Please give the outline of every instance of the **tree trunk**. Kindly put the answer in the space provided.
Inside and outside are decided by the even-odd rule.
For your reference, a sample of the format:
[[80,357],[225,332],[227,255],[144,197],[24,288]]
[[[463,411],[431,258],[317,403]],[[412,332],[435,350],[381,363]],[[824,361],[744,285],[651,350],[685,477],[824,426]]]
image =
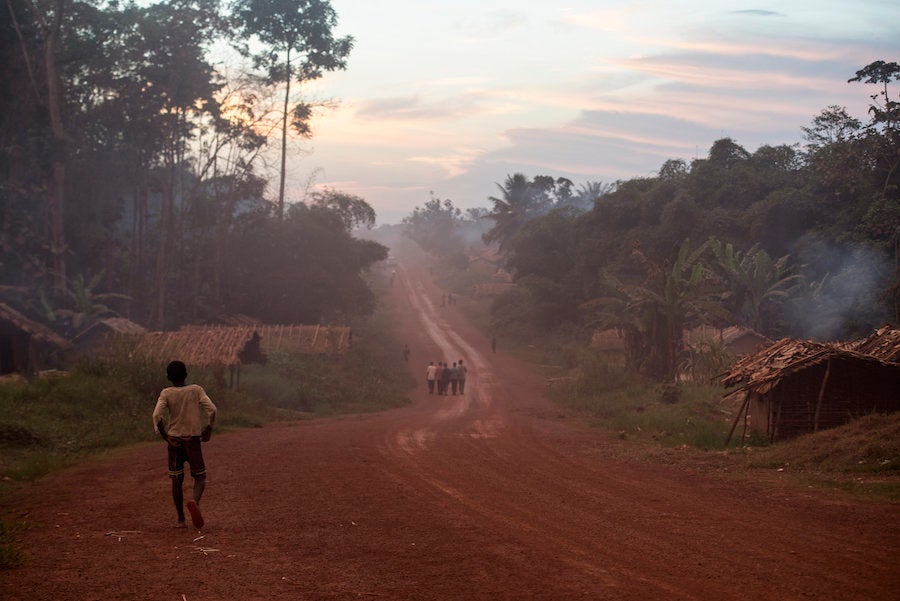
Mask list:
[[290,49],[288,49],[286,59],[287,72],[286,81],[286,87],[283,106],[282,141],[281,148],[280,180],[278,204],[278,219],[283,221],[284,215],[284,202],[285,190],[286,168],[286,152],[290,90],[290,86],[292,77],[292,72],[290,66]]
[[47,106],[52,136],[52,154],[50,179],[48,183],[48,202],[50,247],[53,287],[60,292],[65,289],[67,277],[66,268],[65,206],[66,142],[62,116],[61,86],[56,59],[56,50],[61,29],[64,0],[56,0],[54,20],[46,32],[45,51],[45,63],[47,94]]
[[[170,147],[164,170],[160,215],[160,239],[156,265],[155,284],[156,284],[153,323],[156,328],[162,331],[165,327],[165,310],[168,274],[174,234],[175,174],[176,151]],[[175,141],[171,139],[170,144],[174,147]],[[172,133],[173,137],[178,134]]]

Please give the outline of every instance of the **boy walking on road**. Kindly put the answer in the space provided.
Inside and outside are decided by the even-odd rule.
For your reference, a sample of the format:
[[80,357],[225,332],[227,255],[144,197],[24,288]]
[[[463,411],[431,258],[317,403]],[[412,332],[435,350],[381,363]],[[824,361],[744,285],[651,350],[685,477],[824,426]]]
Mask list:
[[[178,518],[176,527],[185,528],[183,501],[184,464],[189,462],[193,485],[193,499],[186,504],[194,525],[198,530],[205,524],[198,505],[205,489],[206,470],[202,452],[201,443],[209,440],[216,420],[217,409],[202,387],[195,385],[186,385],[187,370],[185,364],[180,361],[172,361],[167,367],[167,377],[173,385],[161,391],[152,415],[154,427],[167,442],[168,458],[168,473],[171,479],[172,495]],[[201,425],[201,408],[209,421],[204,429]]]

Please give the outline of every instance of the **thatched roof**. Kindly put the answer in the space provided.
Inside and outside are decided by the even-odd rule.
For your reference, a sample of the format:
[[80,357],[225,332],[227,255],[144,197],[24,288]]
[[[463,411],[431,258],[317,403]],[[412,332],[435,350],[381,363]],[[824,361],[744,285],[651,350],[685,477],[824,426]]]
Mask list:
[[722,376],[721,381],[727,387],[740,385],[739,390],[750,388],[762,395],[776,386],[784,377],[833,357],[844,357],[870,363],[885,364],[879,359],[850,349],[848,344],[834,343],[820,343],[789,338],[783,338],[758,353],[748,356],[736,362],[728,372]]
[[93,323],[75,336],[73,343],[78,344],[86,339],[90,339],[97,335],[108,333],[119,335],[133,335],[142,334],[147,331],[144,327],[126,318],[118,317],[112,317],[99,320]]
[[215,319],[216,322],[224,325],[233,326],[252,326],[261,325],[262,323],[259,319],[243,314],[229,314],[227,315],[222,315]]
[[60,349],[64,349],[70,346],[69,342],[45,326],[28,318],[19,312],[4,303],[0,303],[0,321],[8,322],[17,329],[29,335],[35,341]]
[[282,352],[317,353],[333,353],[346,351],[351,344],[352,334],[351,328],[346,326],[298,325],[262,325],[248,328],[251,332],[255,331],[261,336],[260,347],[263,353]]
[[900,363],[900,330],[889,325],[885,325],[865,339],[858,340],[851,344],[851,348],[858,352],[875,357],[883,361]]
[[251,347],[251,341],[264,354],[275,352],[321,353],[336,353],[345,351],[350,346],[351,332],[349,327],[291,325],[259,325],[247,327],[215,326],[191,326],[175,332],[151,332],[131,338],[133,356],[155,362],[164,363],[176,359],[190,366],[203,367],[218,365],[231,367],[241,364],[243,353],[255,351]]

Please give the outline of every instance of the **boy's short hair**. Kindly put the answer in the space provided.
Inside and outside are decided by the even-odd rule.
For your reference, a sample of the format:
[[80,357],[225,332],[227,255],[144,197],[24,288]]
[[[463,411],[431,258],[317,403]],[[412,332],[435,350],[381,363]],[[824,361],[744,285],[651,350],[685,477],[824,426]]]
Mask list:
[[175,360],[169,363],[166,369],[167,378],[172,382],[183,381],[187,378],[187,371],[186,366],[183,362]]

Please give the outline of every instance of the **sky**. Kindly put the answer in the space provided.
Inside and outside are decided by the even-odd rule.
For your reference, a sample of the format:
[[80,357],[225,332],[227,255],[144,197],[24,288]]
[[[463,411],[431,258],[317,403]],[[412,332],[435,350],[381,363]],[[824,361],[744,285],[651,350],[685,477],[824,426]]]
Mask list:
[[802,143],[804,126],[829,105],[845,106],[852,115],[865,118],[874,86],[846,82],[861,68],[875,60],[900,61],[900,3],[896,0],[746,0],[655,0],[627,2],[600,0],[331,0],[338,17],[337,36],[351,35],[356,41],[345,71],[329,73],[302,89],[307,101],[336,101],[334,108],[318,112],[312,121],[313,138],[290,145],[287,198],[295,201],[312,189],[329,188],[360,196],[376,210],[379,224],[397,223],[433,196],[451,200],[459,208],[486,207],[510,174],[565,176],[579,188],[582,184],[654,176],[666,160],[704,158],[715,140],[729,137],[752,153],[761,146]]

